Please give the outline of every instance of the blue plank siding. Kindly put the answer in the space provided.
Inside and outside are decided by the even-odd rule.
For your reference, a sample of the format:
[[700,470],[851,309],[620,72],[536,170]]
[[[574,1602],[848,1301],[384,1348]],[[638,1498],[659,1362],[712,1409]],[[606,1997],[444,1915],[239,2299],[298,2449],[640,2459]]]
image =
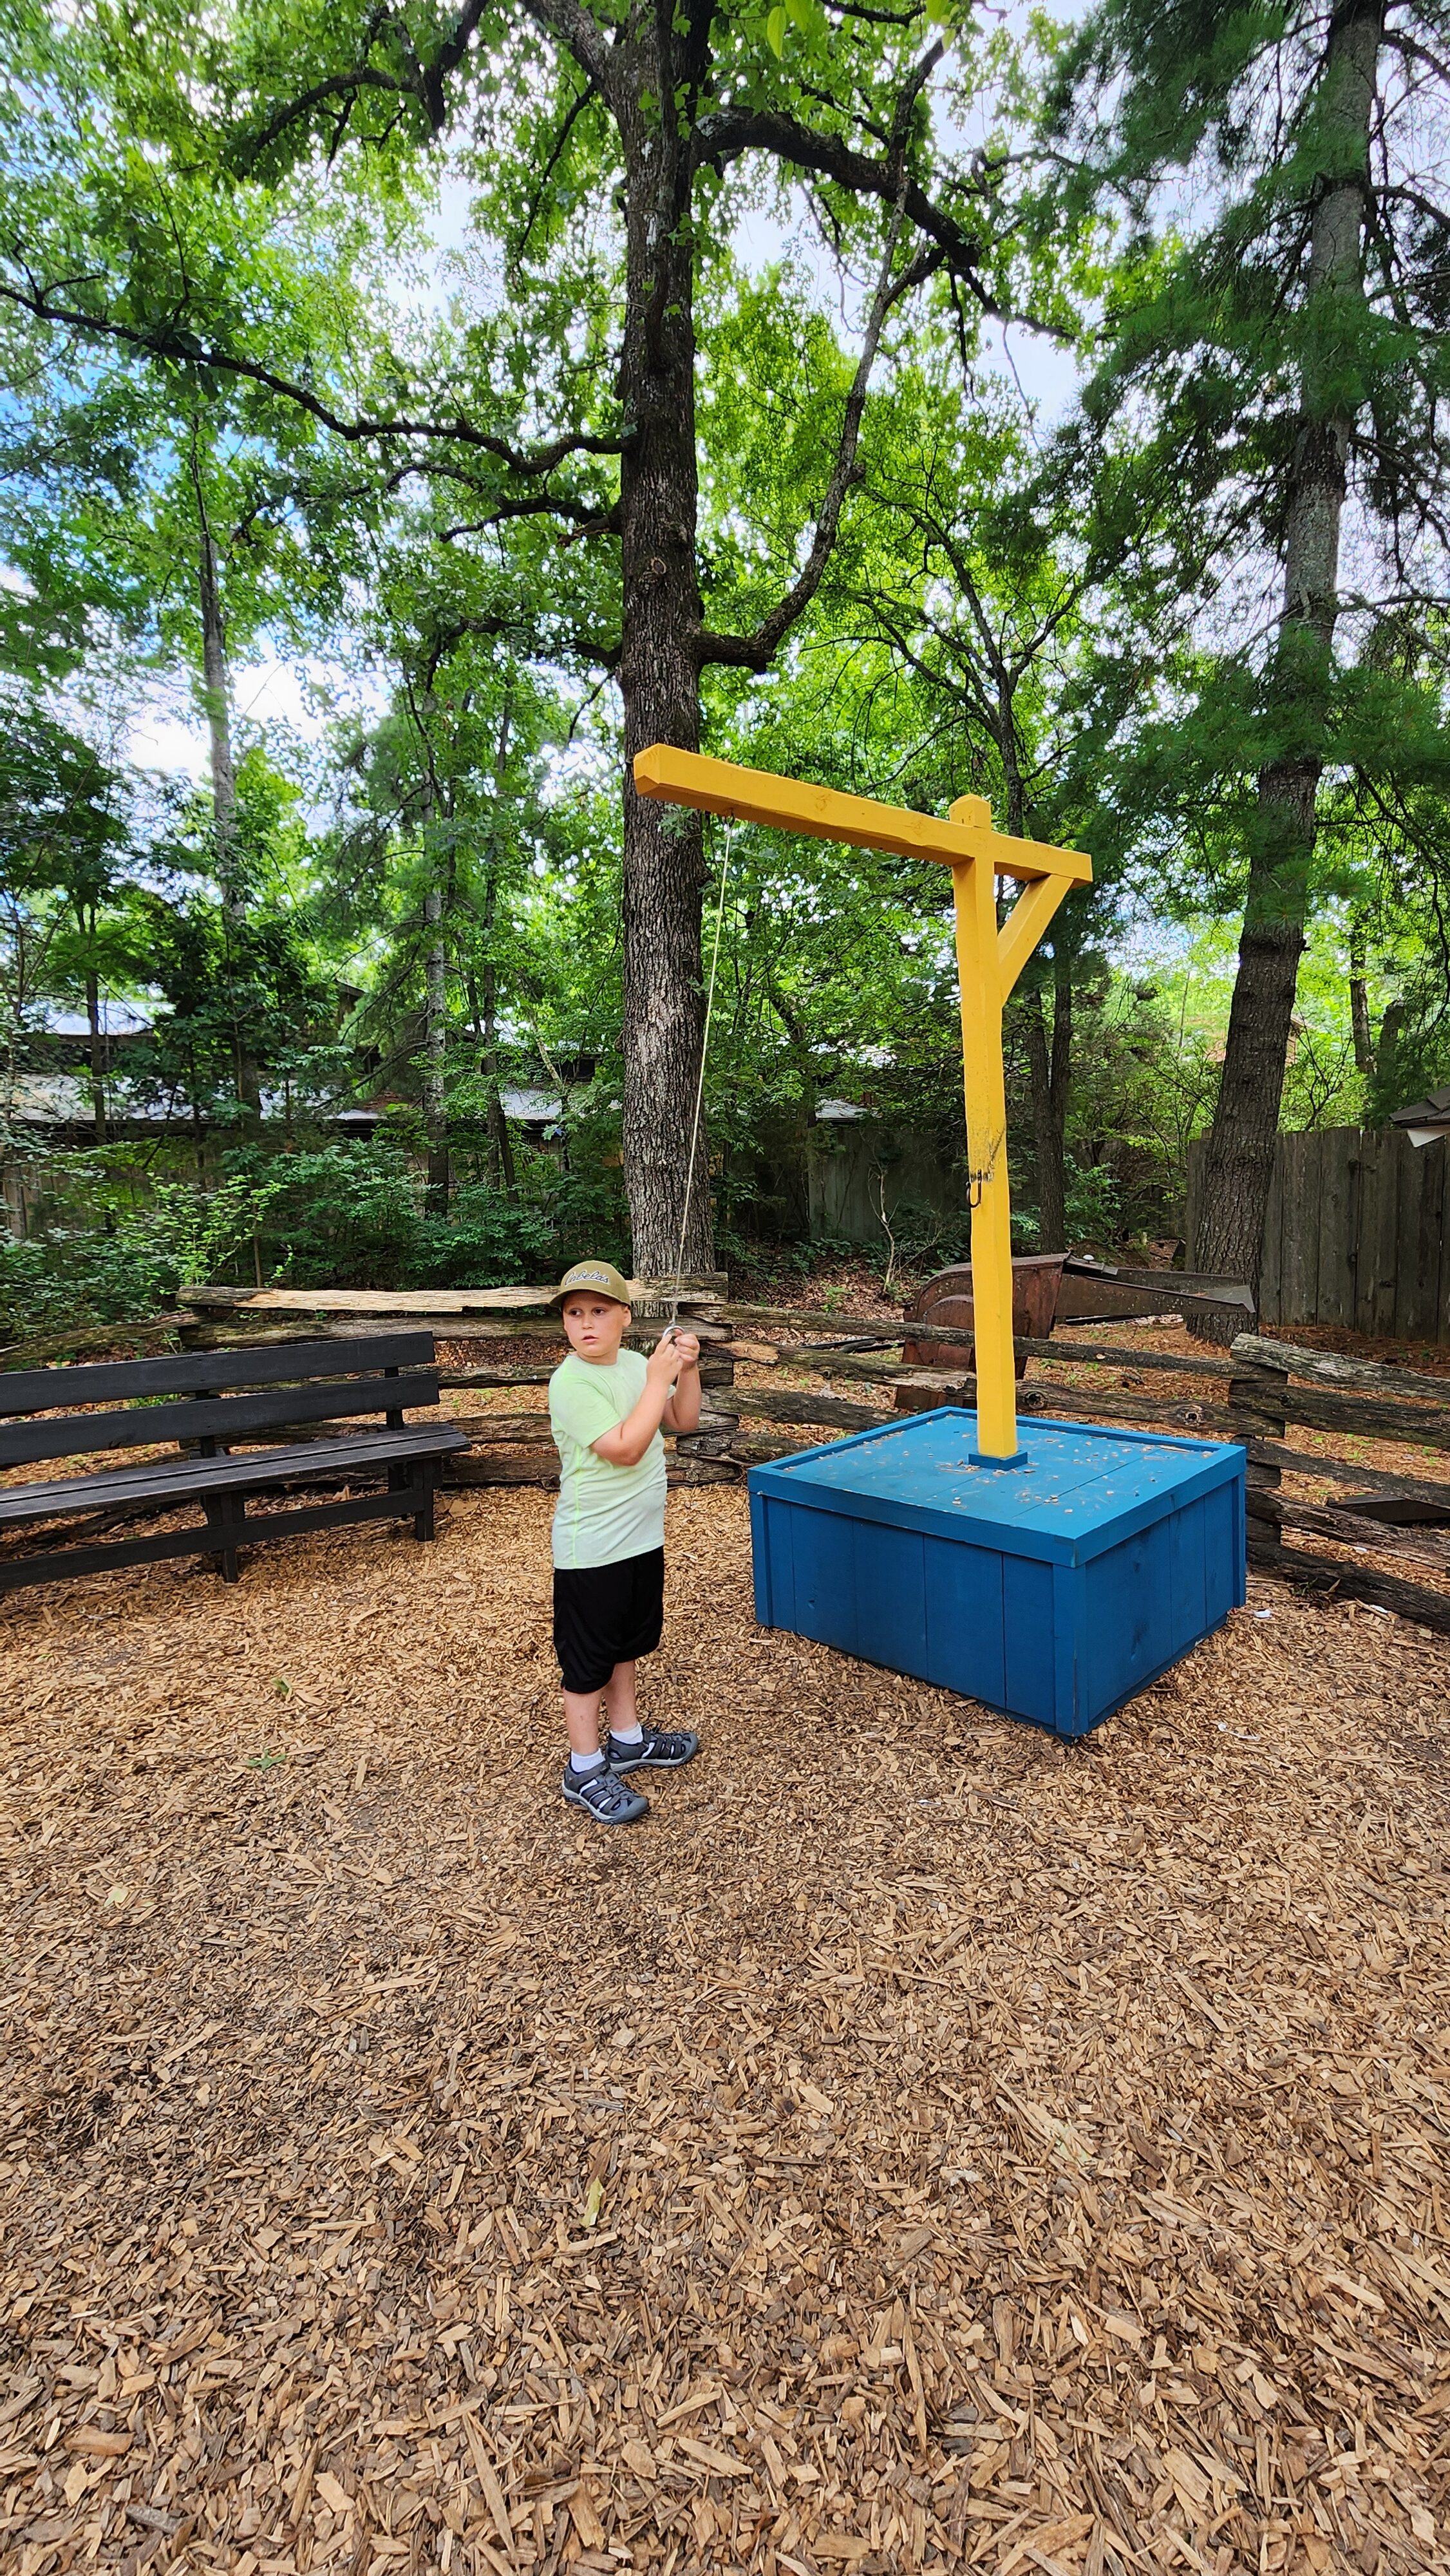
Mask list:
[[974,1416],[945,1407],[750,1471],[756,1617],[886,1668],[955,1690],[1067,1736],[1084,1733],[1179,1659],[1245,1598],[1244,1451],[1238,1447],[1033,1418],[1027,1465],[1007,1471],[973,1465]]

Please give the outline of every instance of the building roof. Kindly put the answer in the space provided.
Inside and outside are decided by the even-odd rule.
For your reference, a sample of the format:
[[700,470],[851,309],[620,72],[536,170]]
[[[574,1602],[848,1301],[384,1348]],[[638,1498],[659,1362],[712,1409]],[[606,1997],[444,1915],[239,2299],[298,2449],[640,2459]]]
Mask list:
[[[130,1037],[149,1033],[153,1019],[124,1000],[102,996],[98,1006],[98,1017],[101,1034],[110,1039]],[[71,1039],[89,1039],[90,1025],[86,1012],[46,1003],[41,1006],[36,1025],[48,1035]]]
[[500,1094],[505,1117],[523,1124],[551,1124],[564,1116],[564,1104],[558,1096],[538,1089],[504,1087]]
[[1408,1132],[1412,1145],[1422,1147],[1450,1133],[1450,1085],[1433,1091],[1424,1099],[1401,1108],[1391,1114],[1390,1123]]

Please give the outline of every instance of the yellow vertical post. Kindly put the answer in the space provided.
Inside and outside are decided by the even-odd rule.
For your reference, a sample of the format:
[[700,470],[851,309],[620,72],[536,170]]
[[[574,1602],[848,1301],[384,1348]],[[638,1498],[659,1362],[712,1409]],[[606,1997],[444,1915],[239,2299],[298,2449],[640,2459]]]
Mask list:
[[[952,865],[971,1198],[971,1257],[979,1456],[1008,1463],[1018,1455],[1012,1315],[1013,1290],[1002,1032],[1002,980],[999,962],[994,870],[985,855]],[[985,799],[961,799],[951,812],[954,823],[991,825]]]

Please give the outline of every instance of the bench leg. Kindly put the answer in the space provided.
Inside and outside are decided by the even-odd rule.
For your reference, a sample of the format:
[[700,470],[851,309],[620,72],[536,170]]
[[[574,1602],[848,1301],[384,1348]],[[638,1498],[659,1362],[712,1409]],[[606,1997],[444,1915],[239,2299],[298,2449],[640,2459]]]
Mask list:
[[435,1535],[434,1512],[434,1492],[435,1464],[431,1459],[417,1461],[410,1488],[418,1500],[413,1524],[415,1540],[432,1541]]
[[219,1558],[223,1579],[232,1584],[239,1579],[238,1547],[245,1520],[245,1504],[242,1497],[225,1494],[204,1497],[204,1508],[208,1524],[219,1542],[216,1552],[208,1557],[208,1562],[214,1569]]

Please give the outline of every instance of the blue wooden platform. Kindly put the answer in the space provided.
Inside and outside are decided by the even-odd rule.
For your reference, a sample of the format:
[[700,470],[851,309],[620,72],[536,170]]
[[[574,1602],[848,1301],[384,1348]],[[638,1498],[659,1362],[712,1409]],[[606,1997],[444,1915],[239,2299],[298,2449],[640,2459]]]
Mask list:
[[757,1619],[972,1698],[1067,1736],[1081,1736],[1178,1660],[1245,1599],[1245,1453],[1242,1447],[1033,1417],[1024,1427],[1028,1463],[1011,1469],[974,1464],[976,1416],[948,1407],[751,1469],[749,1483]]

